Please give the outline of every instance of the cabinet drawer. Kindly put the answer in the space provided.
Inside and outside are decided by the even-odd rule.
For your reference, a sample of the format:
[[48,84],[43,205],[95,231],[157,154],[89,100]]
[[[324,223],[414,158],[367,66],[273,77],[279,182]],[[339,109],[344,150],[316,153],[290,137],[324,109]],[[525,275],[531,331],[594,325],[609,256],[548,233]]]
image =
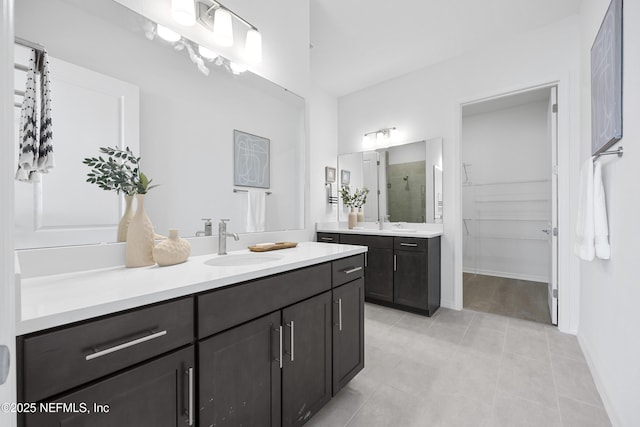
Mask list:
[[425,252],[427,251],[427,240],[429,239],[416,238],[398,237],[394,237],[394,250],[420,251]]
[[383,236],[357,235],[359,234],[342,234],[340,237],[340,243],[345,244],[349,244],[367,246],[371,248],[393,249],[393,237]]
[[339,243],[340,241],[340,235],[336,233],[330,233],[318,232],[317,235],[317,241],[319,242],[332,243]]
[[335,287],[364,276],[364,254],[357,255],[337,260],[332,262],[332,279],[333,287]]
[[120,314],[50,332],[21,338],[23,367],[22,376],[23,400],[29,402],[34,402],[85,383],[192,342],[194,334],[193,319],[193,298],[184,298],[173,302],[165,303]]
[[198,311],[198,337],[203,338],[282,308],[325,291],[331,289],[331,263],[325,263],[242,284],[203,294],[197,297]]

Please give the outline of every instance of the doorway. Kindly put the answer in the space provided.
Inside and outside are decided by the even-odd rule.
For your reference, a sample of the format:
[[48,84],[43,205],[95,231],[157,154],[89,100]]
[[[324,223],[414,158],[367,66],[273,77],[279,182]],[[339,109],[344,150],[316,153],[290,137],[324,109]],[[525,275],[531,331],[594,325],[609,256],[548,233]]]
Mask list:
[[463,307],[550,324],[557,324],[557,88],[552,86],[527,91],[462,105],[461,155],[462,165],[461,171],[463,267]]

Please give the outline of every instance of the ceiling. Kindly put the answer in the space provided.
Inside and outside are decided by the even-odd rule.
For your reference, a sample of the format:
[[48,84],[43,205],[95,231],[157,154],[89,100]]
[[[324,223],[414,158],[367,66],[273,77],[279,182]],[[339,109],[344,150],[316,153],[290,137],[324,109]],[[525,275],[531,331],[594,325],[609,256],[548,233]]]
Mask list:
[[311,0],[311,70],[313,83],[334,95],[341,96],[430,65],[435,64],[488,44],[493,44],[578,13],[581,0],[395,0],[391,1],[373,0]]

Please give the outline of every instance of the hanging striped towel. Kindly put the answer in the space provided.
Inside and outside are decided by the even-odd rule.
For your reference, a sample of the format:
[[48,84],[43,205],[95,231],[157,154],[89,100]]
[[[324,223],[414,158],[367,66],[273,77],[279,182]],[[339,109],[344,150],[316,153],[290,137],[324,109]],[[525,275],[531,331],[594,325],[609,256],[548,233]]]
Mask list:
[[22,104],[19,134],[19,153],[18,166],[15,178],[20,181],[29,182],[35,177],[35,169],[37,165],[38,143],[37,109],[36,100],[36,51],[32,49],[30,54],[26,81],[25,94]]
[[[41,173],[48,173],[55,165],[53,156],[52,135],[50,75],[48,55],[46,51],[42,53],[38,62],[38,53],[32,49],[30,55],[25,92],[21,113],[19,158],[16,179],[25,182],[39,182]],[[40,79],[38,92],[36,78],[37,68],[40,68]],[[40,67],[36,66],[39,61]]]

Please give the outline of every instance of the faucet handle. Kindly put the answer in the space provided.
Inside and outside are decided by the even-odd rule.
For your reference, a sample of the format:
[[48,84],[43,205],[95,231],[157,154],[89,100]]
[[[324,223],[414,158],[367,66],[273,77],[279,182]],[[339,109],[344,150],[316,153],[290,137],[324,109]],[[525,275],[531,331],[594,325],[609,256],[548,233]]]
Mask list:
[[231,220],[229,219],[220,219],[220,220],[221,223],[225,223]]
[[207,223],[211,223],[212,218],[201,218],[201,220],[205,221]]

